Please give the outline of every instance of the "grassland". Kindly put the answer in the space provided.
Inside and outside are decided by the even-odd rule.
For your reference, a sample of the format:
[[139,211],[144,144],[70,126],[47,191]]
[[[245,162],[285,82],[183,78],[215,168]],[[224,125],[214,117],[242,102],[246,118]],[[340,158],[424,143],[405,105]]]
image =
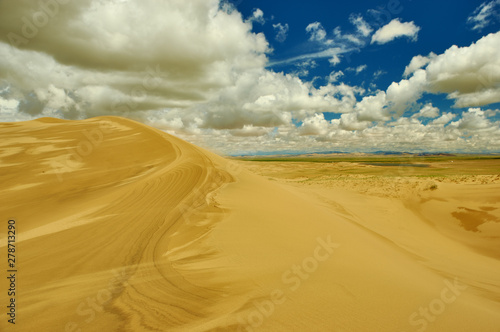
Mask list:
[[406,155],[391,156],[383,155],[364,155],[360,156],[352,155],[316,156],[293,156],[287,157],[279,156],[234,158],[244,162],[243,165],[256,171],[260,174],[272,177],[282,178],[297,177],[298,175],[312,179],[326,175],[340,175],[353,174],[387,176],[446,177],[464,175],[500,175],[500,155],[446,155],[428,156]]

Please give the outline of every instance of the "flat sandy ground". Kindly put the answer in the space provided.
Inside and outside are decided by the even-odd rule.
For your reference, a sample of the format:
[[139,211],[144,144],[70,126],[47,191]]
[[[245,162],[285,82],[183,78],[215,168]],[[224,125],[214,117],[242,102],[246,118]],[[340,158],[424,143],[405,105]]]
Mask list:
[[253,162],[225,159],[166,134],[133,121],[115,117],[102,117],[82,121],[38,120],[29,122],[0,124],[0,215],[3,220],[0,232],[1,270],[7,276],[7,220],[16,220],[16,325],[8,323],[9,280],[3,276],[0,283],[2,315],[0,331],[397,331],[465,331],[500,332],[500,159],[412,159],[404,162],[429,165],[425,167],[368,165],[365,159],[320,162],[300,161]]

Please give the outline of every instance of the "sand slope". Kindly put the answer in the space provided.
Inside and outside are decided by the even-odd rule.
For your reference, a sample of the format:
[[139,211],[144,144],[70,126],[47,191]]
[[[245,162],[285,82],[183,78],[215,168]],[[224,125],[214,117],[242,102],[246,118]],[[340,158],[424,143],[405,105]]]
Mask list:
[[[500,331],[500,263],[498,259],[498,228],[489,224],[466,227],[482,227],[484,240],[465,235],[437,215],[455,211],[468,194],[449,199],[437,196],[417,201],[367,196],[349,190],[322,188],[302,188],[277,183],[251,173],[234,163],[166,134],[133,121],[115,117],[103,117],[81,121],[39,120],[21,123],[0,124],[1,217],[17,220],[19,269],[17,331],[389,331]],[[494,214],[499,202],[494,200],[496,187],[480,201],[476,201],[477,210]],[[6,250],[6,230],[0,232],[0,250]],[[2,318],[0,330],[15,330]]]

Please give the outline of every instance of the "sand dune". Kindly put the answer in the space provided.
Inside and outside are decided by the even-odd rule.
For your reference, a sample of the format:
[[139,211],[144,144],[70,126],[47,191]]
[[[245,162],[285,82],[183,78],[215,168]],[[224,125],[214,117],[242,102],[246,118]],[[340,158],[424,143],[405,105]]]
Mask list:
[[[18,271],[17,315],[15,328],[4,319],[0,320],[0,330],[33,331],[479,331],[500,332],[500,261],[499,184],[475,185],[443,184],[438,191],[421,191],[401,197],[369,195],[346,187],[306,186],[269,180],[245,169],[245,164],[232,162],[174,137],[136,122],[116,117],[102,117],[79,121],[41,119],[29,122],[0,124],[1,215],[4,220],[15,219],[18,226]],[[0,250],[6,251],[6,230],[1,229]],[[1,290],[9,287],[4,277]]]

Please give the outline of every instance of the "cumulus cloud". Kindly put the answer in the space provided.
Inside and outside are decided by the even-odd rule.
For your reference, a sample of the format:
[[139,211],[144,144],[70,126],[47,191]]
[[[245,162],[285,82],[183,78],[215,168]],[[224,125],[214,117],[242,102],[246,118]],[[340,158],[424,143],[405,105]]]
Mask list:
[[483,130],[492,128],[492,124],[489,119],[487,119],[485,112],[478,108],[471,108],[467,110],[469,111],[463,113],[461,119],[454,123],[459,129],[464,129],[470,131]]
[[498,57],[498,51],[500,48],[500,32],[486,36],[469,46],[465,47],[452,46],[442,54],[432,59],[426,69],[429,91],[435,93],[447,93],[449,98],[455,100],[455,106],[460,107],[469,107],[480,106],[500,102],[500,87],[498,83],[500,80],[500,57]]
[[[491,151],[496,151],[500,145],[500,130],[497,123],[483,118],[480,112],[468,110],[463,114],[464,121],[449,122],[458,116],[450,112],[442,115],[426,125],[416,118],[412,117],[401,117],[390,121],[360,121],[357,112],[342,114],[340,118],[329,121],[319,114],[309,117],[303,125],[297,129],[299,136],[293,136],[293,130],[288,129],[276,137],[286,148],[307,146],[326,147],[330,150],[334,148],[344,150],[348,141],[349,147],[359,151],[389,150],[394,151],[460,151],[464,152]],[[487,111],[482,111],[487,118]]]
[[492,1],[487,1],[483,3],[475,9],[473,13],[467,18],[467,23],[472,26],[471,29],[480,31],[484,28],[491,24],[495,20],[500,20],[500,0],[494,0]]
[[[238,11],[222,11],[217,0],[194,0],[189,2],[169,1],[111,1],[107,2],[87,0],[62,4],[57,7],[57,14],[50,18],[50,24],[40,25],[31,31],[25,27],[35,24],[33,11],[42,13],[37,1],[27,1],[23,7],[10,2],[0,2],[0,54],[3,60],[0,66],[0,79],[8,79],[19,95],[29,96],[34,93],[45,107],[21,105],[20,110],[28,111],[32,114],[57,108],[60,113],[72,114],[74,118],[100,114],[119,114],[124,115],[151,110],[160,110],[167,107],[188,108],[209,99],[212,94],[232,84],[240,73],[263,68],[267,61],[268,44],[263,34],[251,33],[251,24],[244,21]],[[48,91],[64,91],[66,104],[45,103],[42,97]],[[261,17],[260,12],[256,11],[254,16]],[[62,97],[60,93],[53,96]]]
[[402,76],[407,77],[414,73],[415,71],[424,67],[434,58],[437,56],[435,53],[431,52],[428,56],[424,56],[418,55],[412,58],[412,59],[409,65],[405,67],[404,75]]
[[[278,73],[262,70],[242,74],[234,85],[228,87],[216,95],[210,100],[197,106],[192,110],[202,121],[201,127],[205,128],[226,129],[240,129],[247,125],[266,127],[286,126],[292,124],[292,117],[300,121],[315,113],[326,112],[341,113],[350,112],[356,102],[356,96],[362,93],[363,89],[347,86],[343,84],[337,85],[329,84],[316,88],[310,83],[304,82],[295,75]],[[176,112],[172,111],[162,117],[176,117],[180,116],[184,119],[189,111],[181,110]]]
[[30,115],[26,113],[22,113],[18,112],[18,106],[20,102],[15,99],[11,99],[3,95],[3,93],[0,93],[0,122],[19,121],[26,121],[31,119]]
[[389,109],[386,106],[386,96],[385,92],[381,91],[375,95],[371,96],[365,96],[360,102],[356,104],[355,108],[358,121],[385,121],[390,119]]
[[[332,65],[338,64],[346,53],[359,49],[371,41],[372,27],[359,15],[351,15],[352,30],[344,32],[338,27],[329,34],[318,21],[309,26],[310,45],[317,45],[309,52],[281,62],[298,64],[296,73],[271,71],[267,56],[271,51],[265,36],[252,31],[252,25],[264,19],[263,11],[255,10],[250,18],[245,18],[231,5],[214,0],[166,1],[144,0],[92,0],[72,1],[58,7],[58,12],[45,24],[33,22],[33,14],[41,10],[39,1],[28,0],[21,3],[8,1],[0,3],[0,121],[24,120],[44,116],[79,118],[112,114],[138,119],[200,145],[223,152],[258,150],[265,151],[346,148],[369,150],[377,143],[377,149],[403,149],[411,144],[429,150],[435,149],[438,141],[440,149],[461,149],[480,146],[492,150],[500,150],[500,133],[496,110],[481,110],[477,106],[499,100],[498,34],[492,34],[467,47],[452,47],[443,54],[414,58],[405,71],[405,79],[391,84],[386,91],[365,89],[340,82],[343,71],[332,71],[321,86],[314,79],[309,82],[299,77],[318,64],[316,59],[328,59]],[[452,113],[441,114],[430,103],[411,115],[407,111],[415,108],[423,93],[445,93],[458,104],[473,107],[460,117]],[[273,24],[278,38],[286,39],[288,24]],[[337,118],[328,122],[323,115],[327,112],[340,114]],[[362,65],[352,70],[361,72],[367,68]]]
[[394,82],[387,88],[387,100],[391,109],[396,115],[400,116],[414,103],[421,97],[426,88],[427,80],[427,73],[422,69],[418,69],[410,79],[405,79],[398,82]]
[[412,115],[412,118],[435,118],[439,116],[440,112],[439,108],[435,107],[430,103],[427,103],[419,112]]
[[276,40],[281,43],[283,43],[286,39],[288,35],[289,27],[289,25],[287,24],[276,23],[278,24],[273,24],[273,28],[274,28],[276,34],[275,39]]
[[312,116],[305,119],[304,120],[299,130],[300,135],[325,135],[328,131],[328,121],[324,119],[323,113],[317,113]]
[[361,131],[371,126],[371,122],[367,121],[360,121],[356,114],[354,113],[350,113],[346,114],[342,114],[338,124],[340,129],[347,131]]
[[443,114],[439,117],[432,121],[432,125],[443,125],[447,124],[457,116],[456,114],[449,112]]
[[407,22],[402,23],[398,17],[376,31],[372,36],[371,43],[385,44],[397,38],[402,37],[408,37],[411,41],[416,41],[418,37],[418,33],[420,29],[413,21]]
[[387,90],[388,100],[397,114],[402,114],[405,108],[410,106],[421,97],[423,93],[446,94],[448,99],[456,100],[454,106],[459,108],[470,107],[476,107],[500,102],[500,59],[497,55],[500,45],[500,31],[483,37],[475,43],[464,47],[452,46],[442,54],[438,55],[432,53],[427,56],[415,56],[405,70],[405,76],[411,76],[398,82],[393,82]]
[[[89,1],[69,4],[65,13],[61,6],[58,18],[53,23],[60,31],[52,30],[49,34],[40,30],[36,38],[26,45],[11,46],[0,42],[0,54],[4,60],[0,65],[0,78],[8,80],[20,101],[17,107],[20,112],[32,116],[54,116],[66,118],[82,118],[104,114],[121,115],[144,120],[167,130],[175,130],[187,134],[200,134],[200,130],[226,130],[229,135],[244,136],[259,135],[269,128],[290,125],[292,118],[302,119],[316,112],[349,112],[356,102],[356,96],[361,90],[343,85],[335,86],[330,84],[317,88],[293,75],[272,72],[266,69],[268,45],[264,35],[251,33],[251,22],[246,22],[236,10],[221,10],[217,1],[205,1],[181,2],[131,1],[125,6],[120,2]],[[69,45],[79,40],[78,30],[94,37],[83,40],[86,50],[80,49],[78,56],[72,57]],[[134,21],[136,14],[151,25],[139,24],[132,33],[128,19]],[[19,8],[8,9],[8,4],[2,3],[3,9],[22,15],[28,15],[29,10],[16,12]],[[123,43],[115,41],[110,50],[102,47],[112,41],[113,36],[126,39]],[[328,49],[316,56],[335,56],[337,51]],[[7,28],[4,23],[16,20],[2,20],[4,32],[17,31],[15,26]],[[304,59],[306,69],[314,67],[315,61]],[[73,29],[75,36],[61,32]],[[97,62],[90,59],[103,52]],[[263,17],[258,10],[253,17]],[[86,31],[80,21],[87,21]],[[152,50],[138,53],[137,49]],[[54,29],[51,23],[46,29]],[[47,45],[61,45],[52,48]],[[115,17],[108,20],[103,17]]]
[[[25,37],[28,41],[15,46],[26,49],[42,52],[54,57],[58,63],[98,70],[131,70],[135,67],[141,68],[154,63],[165,69],[172,68],[171,76],[175,74],[173,68],[192,77],[202,74],[216,61],[222,61],[240,54],[247,54],[253,50],[261,53],[266,51],[267,43],[264,36],[249,33],[251,27],[241,19],[241,15],[235,11],[229,13],[221,11],[217,0],[194,0],[189,2],[171,1],[114,1],[104,2],[87,0],[67,3],[58,7],[58,14],[50,19],[50,23],[35,29],[36,33],[31,40],[23,27],[27,24],[20,18],[25,17],[34,23],[35,16],[32,12],[38,9],[38,2],[28,1],[25,7],[9,2],[2,2],[0,6],[1,30],[1,41],[10,42],[11,32]],[[149,52],[137,52],[138,48]],[[176,31],[176,33],[164,33],[167,31]]]
[[243,137],[251,137],[262,136],[267,134],[271,131],[270,130],[269,128],[259,127],[255,127],[251,125],[246,125],[241,129],[235,129],[230,131],[230,132],[232,136]]

